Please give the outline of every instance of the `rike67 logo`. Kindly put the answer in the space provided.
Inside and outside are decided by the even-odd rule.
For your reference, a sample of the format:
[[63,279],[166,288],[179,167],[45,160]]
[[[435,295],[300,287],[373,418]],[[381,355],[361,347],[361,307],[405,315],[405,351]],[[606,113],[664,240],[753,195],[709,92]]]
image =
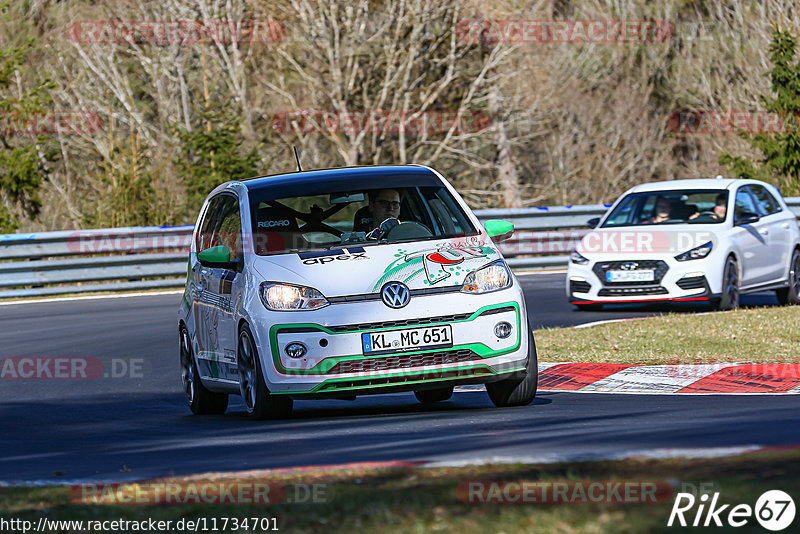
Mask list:
[[678,493],[674,503],[667,523],[668,527],[677,526],[686,527],[690,525],[694,527],[741,527],[751,522],[753,518],[764,528],[771,531],[781,531],[790,526],[794,520],[796,511],[794,502],[791,496],[781,490],[770,490],[760,496],[753,507],[747,504],[741,504],[733,505],[720,503],[720,492],[715,492],[711,497],[706,493],[701,494],[699,498],[690,493]]

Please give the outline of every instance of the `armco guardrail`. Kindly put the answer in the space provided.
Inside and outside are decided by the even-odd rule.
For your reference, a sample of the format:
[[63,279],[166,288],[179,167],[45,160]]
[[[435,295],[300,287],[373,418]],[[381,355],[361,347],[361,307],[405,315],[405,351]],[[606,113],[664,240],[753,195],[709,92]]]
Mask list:
[[[188,252],[193,226],[174,227],[139,227],[0,235],[0,298],[11,298],[105,291],[118,291],[181,287],[185,281]],[[528,270],[565,267],[569,252],[588,231],[585,223],[591,218],[601,216],[609,206],[603,205],[583,205],[577,206],[476,210],[479,220],[501,219],[513,222],[516,230],[512,238],[499,245],[510,266],[516,270]],[[787,199],[792,210],[800,216],[800,197]]]
[[187,257],[193,226],[175,227],[142,227],[0,235],[0,257],[4,260],[17,260],[0,263],[0,298],[43,296],[71,293],[135,290],[179,287],[185,283]]

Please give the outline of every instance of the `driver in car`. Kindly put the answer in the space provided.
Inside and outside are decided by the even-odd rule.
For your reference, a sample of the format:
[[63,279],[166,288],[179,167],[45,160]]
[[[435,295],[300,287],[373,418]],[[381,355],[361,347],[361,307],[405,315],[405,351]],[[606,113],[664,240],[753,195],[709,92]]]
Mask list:
[[713,209],[713,213],[712,217],[718,220],[724,220],[726,216],[727,206],[727,199],[725,194],[721,194],[717,196],[715,201],[715,205]]
[[[400,193],[394,189],[380,189],[382,190],[368,192],[369,202],[369,209],[371,216],[373,229],[369,233],[367,237],[374,239],[378,237],[399,223],[400,205]],[[392,219],[395,221],[393,225],[391,220],[387,225],[382,224]]]
[[659,197],[654,210],[655,215],[645,221],[645,223],[659,223],[671,220],[672,210],[672,206],[669,200],[663,197]]
[[393,189],[381,189],[383,190],[369,192],[369,208],[372,215],[373,223],[377,226],[388,218],[398,218],[400,210],[400,195],[398,191]]
[[720,221],[725,220],[727,208],[727,198],[725,194],[719,194],[715,200],[715,205],[712,211],[708,211],[694,214],[688,219],[693,220],[701,215],[705,215],[716,221]]

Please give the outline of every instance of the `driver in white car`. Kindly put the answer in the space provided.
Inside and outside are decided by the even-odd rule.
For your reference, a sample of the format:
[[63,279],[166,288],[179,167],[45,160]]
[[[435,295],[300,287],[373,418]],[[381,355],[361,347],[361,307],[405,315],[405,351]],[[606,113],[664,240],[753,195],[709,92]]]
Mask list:
[[688,219],[693,220],[703,214],[707,215],[714,221],[720,221],[725,220],[727,208],[727,196],[724,194],[719,194],[715,200],[715,205],[712,211],[702,213],[698,212],[691,215]]
[[393,189],[381,189],[383,190],[369,192],[369,207],[372,217],[373,226],[377,227],[388,218],[399,218],[400,208],[400,195],[398,191]]
[[400,205],[400,193],[394,189],[382,189],[375,191],[368,191],[369,204],[368,205],[370,220],[361,222],[368,222],[367,227],[368,230],[367,239],[377,239],[399,223]]
[[717,220],[724,220],[726,216],[727,206],[727,198],[725,194],[721,194],[717,196],[713,210],[714,215],[711,216]]

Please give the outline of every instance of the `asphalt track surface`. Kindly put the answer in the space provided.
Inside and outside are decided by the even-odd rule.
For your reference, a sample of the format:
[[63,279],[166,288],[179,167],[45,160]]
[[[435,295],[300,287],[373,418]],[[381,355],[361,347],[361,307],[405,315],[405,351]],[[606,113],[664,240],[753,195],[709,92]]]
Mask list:
[[[553,459],[601,457],[655,449],[800,444],[800,417],[794,396],[619,395],[542,392],[530,407],[494,409],[484,391],[458,392],[450,401],[431,407],[417,403],[412,393],[361,397],[354,401],[296,401],[293,420],[253,422],[246,417],[240,399],[234,396],[224,416],[192,417],[184,404],[180,386],[177,353],[176,314],[179,294],[0,306],[0,358],[39,356],[87,357],[101,359],[105,372],[123,374],[87,380],[0,379],[0,482],[14,482],[140,479],[163,475],[396,460],[447,462],[500,459]],[[565,302],[562,273],[522,277],[532,323],[535,327],[565,325],[664,312],[658,307],[630,308],[599,312],[576,312]],[[767,294],[743,298],[745,305],[775,305],[774,298]],[[127,370],[113,362],[125,362]]]

